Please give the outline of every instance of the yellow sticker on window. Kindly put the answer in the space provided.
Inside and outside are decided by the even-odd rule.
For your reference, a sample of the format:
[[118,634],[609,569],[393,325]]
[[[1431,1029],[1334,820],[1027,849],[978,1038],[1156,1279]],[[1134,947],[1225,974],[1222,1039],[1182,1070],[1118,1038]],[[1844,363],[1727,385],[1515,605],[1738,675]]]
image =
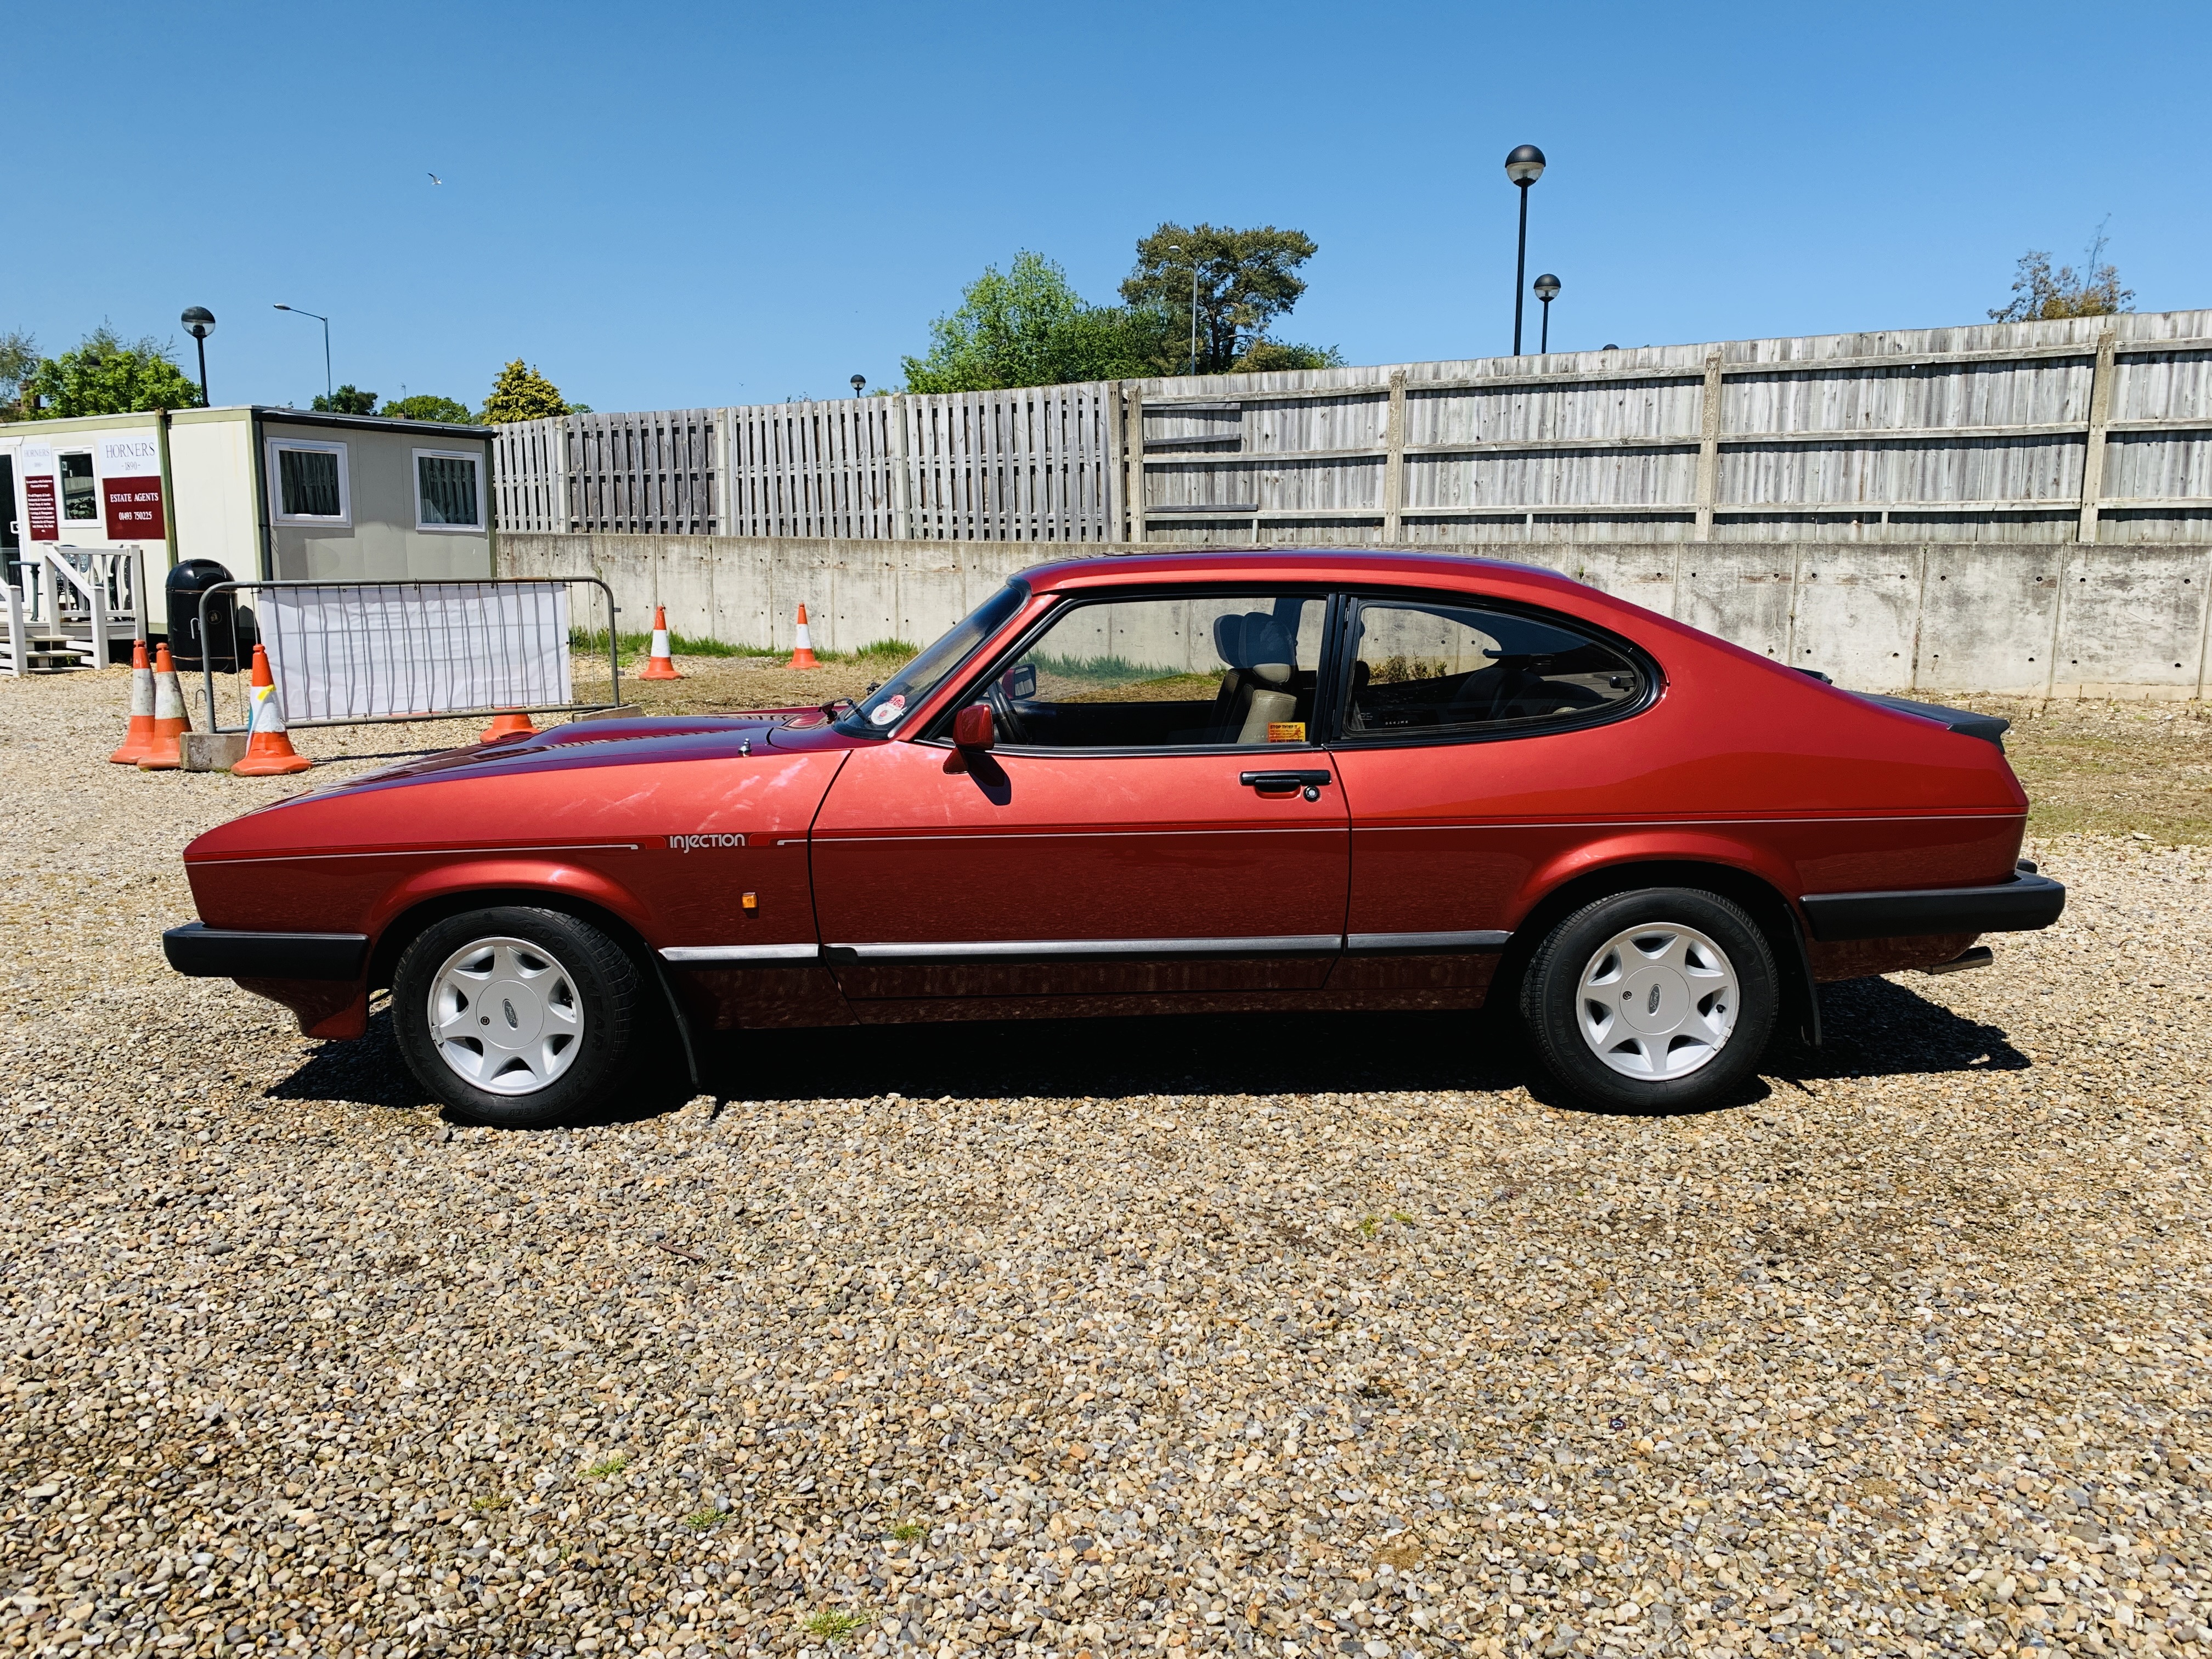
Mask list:
[[1302,743],[1306,741],[1306,723],[1298,721],[1268,722],[1267,728],[1267,742],[1272,743]]

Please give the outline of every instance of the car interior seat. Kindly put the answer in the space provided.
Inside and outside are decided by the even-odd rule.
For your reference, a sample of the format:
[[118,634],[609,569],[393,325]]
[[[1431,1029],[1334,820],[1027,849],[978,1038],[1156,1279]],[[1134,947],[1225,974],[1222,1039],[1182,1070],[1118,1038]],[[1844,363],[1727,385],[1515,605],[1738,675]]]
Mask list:
[[1217,649],[1230,666],[1217,697],[1215,733],[1221,741],[1239,745],[1267,744],[1269,724],[1296,720],[1297,699],[1292,689],[1295,650],[1289,630],[1267,613],[1253,612],[1217,619],[1214,632]]

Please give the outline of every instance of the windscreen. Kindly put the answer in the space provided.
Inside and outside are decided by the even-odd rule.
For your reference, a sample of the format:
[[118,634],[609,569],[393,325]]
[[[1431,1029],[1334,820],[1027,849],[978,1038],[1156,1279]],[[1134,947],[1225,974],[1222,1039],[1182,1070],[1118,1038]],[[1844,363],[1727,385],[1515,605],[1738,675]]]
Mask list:
[[1030,595],[1026,584],[1014,580],[996,592],[979,607],[875,690],[850,714],[836,723],[839,729],[854,734],[887,735],[894,731],[909,711],[920,706],[955,669],[1018,611]]

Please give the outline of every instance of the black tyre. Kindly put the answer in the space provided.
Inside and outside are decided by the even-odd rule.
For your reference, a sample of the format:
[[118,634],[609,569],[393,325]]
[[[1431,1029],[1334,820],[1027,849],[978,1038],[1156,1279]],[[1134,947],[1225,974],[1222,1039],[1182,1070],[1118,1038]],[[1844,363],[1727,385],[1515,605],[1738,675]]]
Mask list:
[[1779,984],[1772,954],[1762,931],[1739,905],[1717,893],[1690,888],[1655,888],[1621,894],[1588,903],[1558,922],[1526,966],[1521,986],[1522,1019],[1540,1064],[1559,1087],[1582,1103],[1609,1110],[1672,1111],[1699,1108],[1735,1091],[1752,1074],[1765,1051],[1777,1019]]
[[406,946],[392,976],[392,1016],[400,1047],[410,1070],[422,1085],[471,1121],[503,1127],[532,1127],[570,1118],[603,1103],[623,1074],[640,1022],[641,975],[624,949],[601,930],[566,914],[536,908],[501,906],[467,912],[432,924]]

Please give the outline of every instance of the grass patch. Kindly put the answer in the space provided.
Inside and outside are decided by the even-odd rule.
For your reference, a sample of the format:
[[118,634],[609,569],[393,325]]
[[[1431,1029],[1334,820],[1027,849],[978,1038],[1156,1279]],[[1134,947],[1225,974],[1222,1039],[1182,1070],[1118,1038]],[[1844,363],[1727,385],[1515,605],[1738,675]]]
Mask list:
[[586,1472],[587,1478],[603,1479],[621,1472],[627,1468],[629,1460],[625,1454],[616,1453],[589,1467]]
[[1358,1229],[1364,1239],[1371,1240],[1376,1237],[1381,1226],[1380,1218],[1373,1216],[1364,1217],[1358,1224]]
[[495,1513],[509,1507],[512,1500],[507,1496],[501,1493],[477,1498],[471,1504],[472,1510],[480,1514]]
[[930,1529],[926,1524],[916,1522],[906,1522],[895,1526],[889,1535],[894,1540],[900,1542],[911,1542],[921,1540],[927,1536]]
[[1415,1218],[1412,1214],[1401,1211],[1392,1211],[1391,1218],[1401,1224],[1410,1226],[1415,1224]]
[[[702,658],[740,659],[781,663],[788,659],[791,649],[734,645],[718,640],[688,635],[671,630],[670,641],[672,655]],[[849,653],[816,648],[817,659],[824,663],[882,665],[895,669],[918,655],[921,648],[907,641],[892,639],[873,641]],[[650,653],[650,632],[624,632],[617,637],[620,660],[624,666],[646,659]],[[604,656],[606,642],[595,637],[572,633],[572,652],[580,656]]]
[[724,1510],[710,1510],[703,1508],[685,1517],[684,1524],[695,1532],[702,1532],[730,1518],[731,1511]]
[[1946,695],[1931,698],[2006,717],[2014,722],[2004,740],[2008,757],[2030,799],[2029,834],[2039,836],[2077,833],[2144,836],[2166,844],[2212,844],[2212,710],[2207,705],[2036,701]]
[[802,1630],[809,1636],[833,1643],[852,1637],[866,1628],[870,1622],[870,1615],[855,1610],[823,1608],[808,1613],[800,1621]]

